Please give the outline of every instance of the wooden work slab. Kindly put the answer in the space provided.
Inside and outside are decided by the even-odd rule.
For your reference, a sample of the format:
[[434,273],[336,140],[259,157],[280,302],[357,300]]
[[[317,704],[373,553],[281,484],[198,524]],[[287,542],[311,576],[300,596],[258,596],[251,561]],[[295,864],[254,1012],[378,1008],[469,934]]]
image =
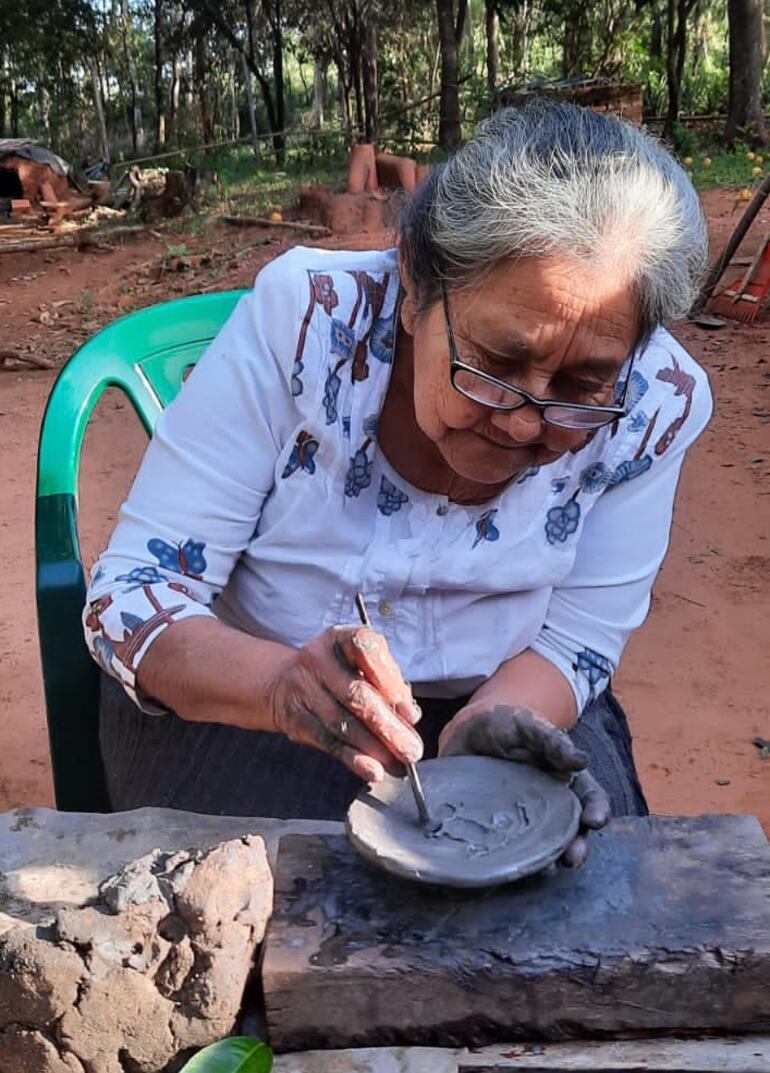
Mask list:
[[624,1034],[770,1031],[770,848],[756,819],[747,816],[621,818],[593,837],[588,864],[578,872],[562,869],[479,896],[432,890],[373,871],[340,836],[288,836],[281,839],[276,869],[275,907],[268,931],[262,975],[270,1042],[277,1051],[398,1044],[473,1046],[520,1039],[561,1039]]

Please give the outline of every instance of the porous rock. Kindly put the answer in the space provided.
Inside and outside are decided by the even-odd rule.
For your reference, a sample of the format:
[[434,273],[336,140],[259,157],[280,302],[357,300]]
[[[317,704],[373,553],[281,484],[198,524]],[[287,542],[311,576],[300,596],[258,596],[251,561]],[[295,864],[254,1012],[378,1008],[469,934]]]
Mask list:
[[[240,825],[243,834],[221,841],[225,820],[200,817],[202,848],[178,848],[166,833],[164,848],[154,848],[105,876],[76,849],[77,864],[66,860],[65,839],[53,838],[54,852],[29,854],[4,857],[0,882],[0,1071],[9,1073],[155,1073],[173,1066],[177,1056],[232,1032],[272,904],[272,880],[263,838],[248,832],[262,821],[228,820],[232,835]],[[39,836],[38,816],[22,812],[11,826],[14,834]],[[0,845],[11,829],[0,821]],[[187,831],[188,844],[194,845],[193,832]],[[82,817],[85,830],[91,817]]]

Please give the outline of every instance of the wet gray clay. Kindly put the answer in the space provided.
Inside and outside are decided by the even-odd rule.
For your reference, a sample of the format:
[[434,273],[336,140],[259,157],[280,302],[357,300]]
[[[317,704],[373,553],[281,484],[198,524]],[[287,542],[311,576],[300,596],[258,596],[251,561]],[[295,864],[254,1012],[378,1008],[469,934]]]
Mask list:
[[541,870],[556,860],[577,832],[579,813],[578,799],[564,782],[529,765],[478,756],[461,756],[425,761],[418,768],[432,821],[428,826],[420,823],[408,780],[390,777],[362,792],[350,808],[346,828],[351,843],[367,860],[403,878],[444,886],[474,888],[509,882]]
[[454,891],[405,881],[368,865],[341,836],[284,837],[279,845],[274,913],[269,926],[262,974],[270,1041],[279,1050],[396,1045],[469,1046],[514,1041],[626,1034],[770,1031],[770,849],[756,818],[743,816],[621,818],[591,837],[587,865],[575,871],[560,867],[489,891]]

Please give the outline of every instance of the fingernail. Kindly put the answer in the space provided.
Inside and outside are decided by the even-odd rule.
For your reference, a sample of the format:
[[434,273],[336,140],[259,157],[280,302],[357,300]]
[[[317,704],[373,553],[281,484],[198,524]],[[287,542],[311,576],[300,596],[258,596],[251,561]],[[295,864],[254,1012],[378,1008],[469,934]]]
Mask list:
[[418,723],[422,716],[421,708],[412,700],[409,701],[403,701],[399,703],[396,710],[400,717],[413,726]]
[[376,783],[383,781],[385,774],[383,766],[378,761],[372,761],[364,766],[364,772],[363,777],[367,782]]
[[421,739],[419,739],[415,742],[411,740],[403,752],[409,762],[414,763],[418,762],[423,757],[423,744]]

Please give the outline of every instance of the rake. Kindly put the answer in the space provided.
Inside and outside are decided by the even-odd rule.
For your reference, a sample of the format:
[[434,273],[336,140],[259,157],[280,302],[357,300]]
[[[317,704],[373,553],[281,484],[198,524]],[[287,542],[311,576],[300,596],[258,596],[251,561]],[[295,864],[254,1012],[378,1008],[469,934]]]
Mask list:
[[727,288],[709,302],[709,310],[715,315],[751,324],[755,320],[770,289],[770,234],[764,240],[743,276],[729,284]]

